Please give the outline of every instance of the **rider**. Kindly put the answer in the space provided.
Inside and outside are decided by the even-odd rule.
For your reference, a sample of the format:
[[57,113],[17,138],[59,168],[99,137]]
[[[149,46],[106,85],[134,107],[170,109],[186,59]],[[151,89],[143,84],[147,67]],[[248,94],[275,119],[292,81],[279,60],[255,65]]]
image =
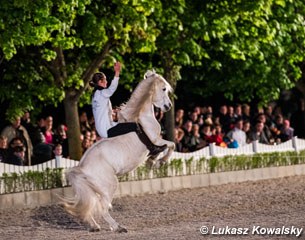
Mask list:
[[104,73],[100,72],[94,74],[90,82],[90,86],[94,87],[92,98],[92,108],[95,121],[95,126],[98,133],[102,138],[106,138],[127,133],[131,131],[136,131],[140,139],[147,147],[150,152],[149,155],[153,156],[165,150],[166,145],[161,146],[157,146],[152,143],[145,133],[140,134],[136,127],[137,125],[134,123],[118,123],[113,121],[112,114],[112,106],[110,98],[114,93],[118,87],[119,77],[121,69],[121,62],[115,62],[114,69],[115,75],[109,87],[107,89],[107,79]]

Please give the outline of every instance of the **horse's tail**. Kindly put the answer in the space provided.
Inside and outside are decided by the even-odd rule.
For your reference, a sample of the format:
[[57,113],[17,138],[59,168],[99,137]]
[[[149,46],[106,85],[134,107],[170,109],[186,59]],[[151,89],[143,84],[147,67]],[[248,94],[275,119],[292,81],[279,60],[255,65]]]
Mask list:
[[93,215],[101,214],[105,209],[107,207],[103,200],[102,194],[92,182],[89,176],[85,175],[78,165],[67,172],[67,176],[68,180],[71,185],[73,190],[74,190],[75,196],[71,198],[63,198],[62,202],[67,212],[82,219],[82,220],[86,222],[90,222]]

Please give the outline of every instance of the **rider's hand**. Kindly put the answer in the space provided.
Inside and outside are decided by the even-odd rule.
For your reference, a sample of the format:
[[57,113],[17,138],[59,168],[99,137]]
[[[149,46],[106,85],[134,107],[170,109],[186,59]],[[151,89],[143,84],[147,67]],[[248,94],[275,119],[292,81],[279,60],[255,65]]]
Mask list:
[[119,77],[119,76],[121,69],[121,63],[120,62],[116,62],[114,65],[115,77]]

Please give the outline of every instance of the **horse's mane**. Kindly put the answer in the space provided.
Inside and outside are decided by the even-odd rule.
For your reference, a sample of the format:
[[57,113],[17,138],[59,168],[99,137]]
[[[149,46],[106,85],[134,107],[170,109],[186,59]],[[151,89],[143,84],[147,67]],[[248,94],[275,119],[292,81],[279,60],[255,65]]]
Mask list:
[[118,114],[119,121],[122,122],[126,121],[127,122],[133,122],[138,121],[139,114],[144,105],[148,102],[146,101],[152,101],[152,95],[155,89],[155,84],[156,84],[164,79],[161,77],[153,71],[148,70],[145,74],[143,80],[139,82],[139,83],[131,95],[130,99],[125,103],[120,106],[120,110]]

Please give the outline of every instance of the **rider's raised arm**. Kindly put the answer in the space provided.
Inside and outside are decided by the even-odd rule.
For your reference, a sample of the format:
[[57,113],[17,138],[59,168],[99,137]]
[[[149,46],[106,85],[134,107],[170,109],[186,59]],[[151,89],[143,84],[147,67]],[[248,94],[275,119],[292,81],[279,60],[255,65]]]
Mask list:
[[112,96],[116,90],[118,86],[119,78],[120,77],[114,77],[114,78],[111,83],[109,87],[105,89],[102,90],[101,93],[103,96],[108,98]]
[[120,72],[121,70],[121,66],[120,62],[116,62],[114,66],[115,75],[113,80],[112,81],[110,85],[106,90],[105,88],[102,92],[102,95],[106,96],[104,97],[109,97],[113,95],[116,90],[118,86]]

